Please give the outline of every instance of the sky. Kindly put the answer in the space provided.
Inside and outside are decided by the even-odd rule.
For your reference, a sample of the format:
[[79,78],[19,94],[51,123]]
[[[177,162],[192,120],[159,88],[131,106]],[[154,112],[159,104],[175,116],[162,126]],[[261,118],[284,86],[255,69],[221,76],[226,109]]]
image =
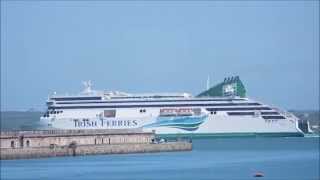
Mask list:
[[225,77],[239,75],[246,87],[248,97],[274,106],[289,110],[319,110],[319,1],[229,1],[225,2],[219,1],[151,1],[93,1],[1,1],[1,111],[34,109],[45,110],[45,101],[52,92],[75,94],[83,90],[82,81],[91,79],[94,89],[123,91],[132,93],[153,92],[186,92],[196,95],[206,88],[207,77],[210,76],[210,85],[221,82]]

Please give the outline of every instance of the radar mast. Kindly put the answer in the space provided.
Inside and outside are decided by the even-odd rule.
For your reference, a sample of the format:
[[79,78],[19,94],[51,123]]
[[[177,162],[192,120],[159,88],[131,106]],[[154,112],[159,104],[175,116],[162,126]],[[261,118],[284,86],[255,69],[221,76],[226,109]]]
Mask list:
[[92,93],[92,88],[91,90],[92,84],[90,80],[87,81],[83,81],[83,84],[85,87],[83,91],[84,94],[88,94]]

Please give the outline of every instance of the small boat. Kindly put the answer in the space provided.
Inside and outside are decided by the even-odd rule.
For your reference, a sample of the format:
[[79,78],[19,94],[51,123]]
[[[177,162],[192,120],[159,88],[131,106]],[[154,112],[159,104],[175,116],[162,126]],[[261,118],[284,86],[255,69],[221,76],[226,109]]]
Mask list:
[[254,177],[264,177],[264,174],[261,172],[256,172],[254,175]]

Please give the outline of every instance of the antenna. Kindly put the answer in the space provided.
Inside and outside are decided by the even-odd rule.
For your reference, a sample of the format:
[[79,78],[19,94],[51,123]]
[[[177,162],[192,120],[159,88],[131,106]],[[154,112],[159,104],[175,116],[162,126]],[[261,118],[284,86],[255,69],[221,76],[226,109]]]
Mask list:
[[206,86],[207,85],[206,89],[209,90],[210,86],[210,78],[208,74],[207,82]]
[[88,81],[84,81],[83,84],[85,87],[84,91],[82,92],[85,93],[91,93],[92,92],[91,88],[92,84],[90,80]]

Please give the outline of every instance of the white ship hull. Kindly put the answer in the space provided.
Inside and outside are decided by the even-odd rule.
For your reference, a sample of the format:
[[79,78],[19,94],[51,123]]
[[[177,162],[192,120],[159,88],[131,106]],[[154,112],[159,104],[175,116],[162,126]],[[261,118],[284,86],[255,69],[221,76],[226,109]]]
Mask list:
[[222,97],[193,97],[187,93],[161,94],[130,94],[118,92],[104,92],[92,91],[90,87],[91,83],[86,83],[86,88],[82,94],[71,96],[59,96],[55,95],[50,97],[47,102],[48,110],[40,119],[41,129],[126,129],[139,128],[145,131],[154,131],[158,134],[163,135],[175,135],[179,134],[196,135],[229,134],[279,134],[296,135],[300,136],[303,134],[298,125],[298,118],[291,114],[268,106],[268,105],[238,96],[234,96],[234,93],[244,91],[240,86],[238,77],[233,79],[224,81],[224,85],[220,91],[224,93]]
[[260,116],[230,116],[223,112],[212,115],[213,114],[208,114],[197,128],[193,130],[187,130],[175,127],[164,127],[160,126],[156,127],[145,127],[146,125],[155,123],[158,116],[159,109],[148,109],[146,114],[140,116],[133,112],[138,111],[135,109],[119,110],[119,118],[104,118],[102,119],[95,116],[101,112],[101,110],[98,109],[94,110],[73,110],[69,112],[67,110],[64,115],[67,117],[61,118],[54,116],[51,118],[41,118],[40,122],[42,129],[121,129],[140,128],[144,131],[150,132],[154,130],[158,134],[172,135],[183,134],[205,135],[222,134],[280,134],[290,134],[299,136],[303,135],[297,126],[297,120],[288,118],[284,119],[265,119]]

